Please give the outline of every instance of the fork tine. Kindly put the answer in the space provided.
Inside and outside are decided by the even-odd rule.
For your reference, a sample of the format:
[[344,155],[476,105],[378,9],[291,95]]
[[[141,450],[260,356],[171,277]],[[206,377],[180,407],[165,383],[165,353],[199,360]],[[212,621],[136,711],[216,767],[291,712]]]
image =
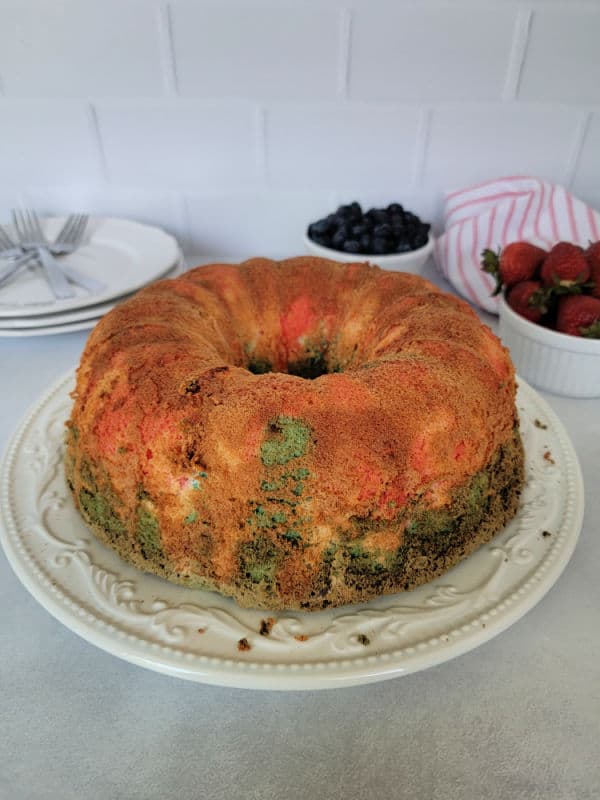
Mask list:
[[74,214],[72,219],[72,223],[69,230],[64,238],[69,244],[74,241],[76,237],[77,229],[79,224],[80,216],[79,214]]
[[23,227],[23,223],[18,209],[13,209],[11,213],[14,227],[18,238],[20,242],[24,242],[25,236]]
[[17,245],[8,234],[2,226],[0,226],[0,242],[4,248],[12,248],[17,246]]
[[13,213],[14,221],[20,237],[22,241],[26,240],[28,237],[28,230],[24,214],[21,209],[16,209]]
[[72,237],[74,244],[79,244],[82,240],[85,234],[89,218],[87,214],[81,214],[78,221],[77,225]]
[[61,242],[70,237],[70,231],[72,228],[75,220],[78,215],[74,214],[69,214],[62,228],[59,232],[55,238],[55,242]]
[[20,237],[23,242],[31,240],[33,236],[29,226],[29,221],[24,209],[18,209],[14,212],[15,216],[15,223],[19,232]]
[[28,209],[26,212],[29,218],[34,235],[38,238],[40,242],[44,242],[45,238],[43,230],[41,226],[40,220],[36,212],[32,209]]

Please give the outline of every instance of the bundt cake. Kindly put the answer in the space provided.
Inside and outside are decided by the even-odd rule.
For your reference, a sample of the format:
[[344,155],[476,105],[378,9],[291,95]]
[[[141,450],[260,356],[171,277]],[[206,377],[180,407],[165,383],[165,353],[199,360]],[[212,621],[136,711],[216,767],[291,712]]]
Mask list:
[[233,596],[240,605],[276,609],[322,609],[410,589],[440,575],[497,533],[516,512],[523,476],[523,456],[516,411],[514,370],[506,350],[466,304],[417,276],[384,271],[364,263],[343,264],[310,256],[277,262],[256,258],[239,265],[218,264],[196,268],[177,278],[154,283],[107,314],[91,333],[78,369],[73,411],[67,426],[67,476],[77,507],[94,532],[129,562],[172,581]]

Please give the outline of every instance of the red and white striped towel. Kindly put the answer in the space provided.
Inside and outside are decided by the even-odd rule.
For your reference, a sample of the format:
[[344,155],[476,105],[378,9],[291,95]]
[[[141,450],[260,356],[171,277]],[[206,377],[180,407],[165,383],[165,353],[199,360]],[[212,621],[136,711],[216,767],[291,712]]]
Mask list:
[[564,187],[528,176],[513,176],[482,183],[447,194],[444,207],[445,232],[435,243],[435,259],[439,269],[461,295],[474,304],[493,313],[497,313],[498,298],[490,297],[496,281],[481,270],[481,251],[487,247],[494,250],[511,242],[525,240],[546,248],[562,240],[585,246],[600,239],[600,214],[568,192]]

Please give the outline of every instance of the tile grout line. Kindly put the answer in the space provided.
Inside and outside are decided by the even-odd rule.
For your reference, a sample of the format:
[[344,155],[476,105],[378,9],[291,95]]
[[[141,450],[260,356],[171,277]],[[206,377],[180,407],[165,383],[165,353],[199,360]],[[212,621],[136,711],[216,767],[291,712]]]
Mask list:
[[178,80],[176,64],[171,12],[169,3],[162,1],[156,6],[156,15],[158,31],[162,77],[164,90],[167,96],[175,96],[179,94]]
[[337,88],[336,95],[339,100],[344,100],[348,99],[349,74],[350,66],[350,56],[352,25],[352,11],[348,8],[343,8],[340,15],[339,44],[338,64],[337,65]]
[[103,142],[96,108],[90,101],[87,105],[87,114],[93,139],[95,143],[98,154],[102,178],[106,184],[110,184],[110,172]]
[[516,16],[515,29],[510,51],[507,73],[502,95],[502,101],[513,101],[517,99],[530,37],[533,15],[533,10],[529,9],[519,9]]
[[592,117],[592,111],[585,110],[577,126],[565,170],[565,182],[567,187],[571,188],[574,181],[588,130],[590,126]]

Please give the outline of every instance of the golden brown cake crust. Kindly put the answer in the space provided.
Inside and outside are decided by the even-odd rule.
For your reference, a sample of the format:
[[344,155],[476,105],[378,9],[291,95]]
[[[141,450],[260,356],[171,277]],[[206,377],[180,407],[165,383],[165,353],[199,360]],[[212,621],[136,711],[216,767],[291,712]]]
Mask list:
[[212,588],[235,597],[240,604],[274,608],[318,608],[354,602],[416,585],[440,574],[493,535],[514,515],[522,482],[522,452],[516,424],[514,371],[506,351],[466,304],[417,276],[382,271],[368,264],[346,264],[309,257],[277,262],[257,258],[240,265],[198,267],[177,279],[151,285],[104,317],[90,336],[79,368],[68,438],[67,471],[77,505],[97,534],[136,566],[190,586]]

